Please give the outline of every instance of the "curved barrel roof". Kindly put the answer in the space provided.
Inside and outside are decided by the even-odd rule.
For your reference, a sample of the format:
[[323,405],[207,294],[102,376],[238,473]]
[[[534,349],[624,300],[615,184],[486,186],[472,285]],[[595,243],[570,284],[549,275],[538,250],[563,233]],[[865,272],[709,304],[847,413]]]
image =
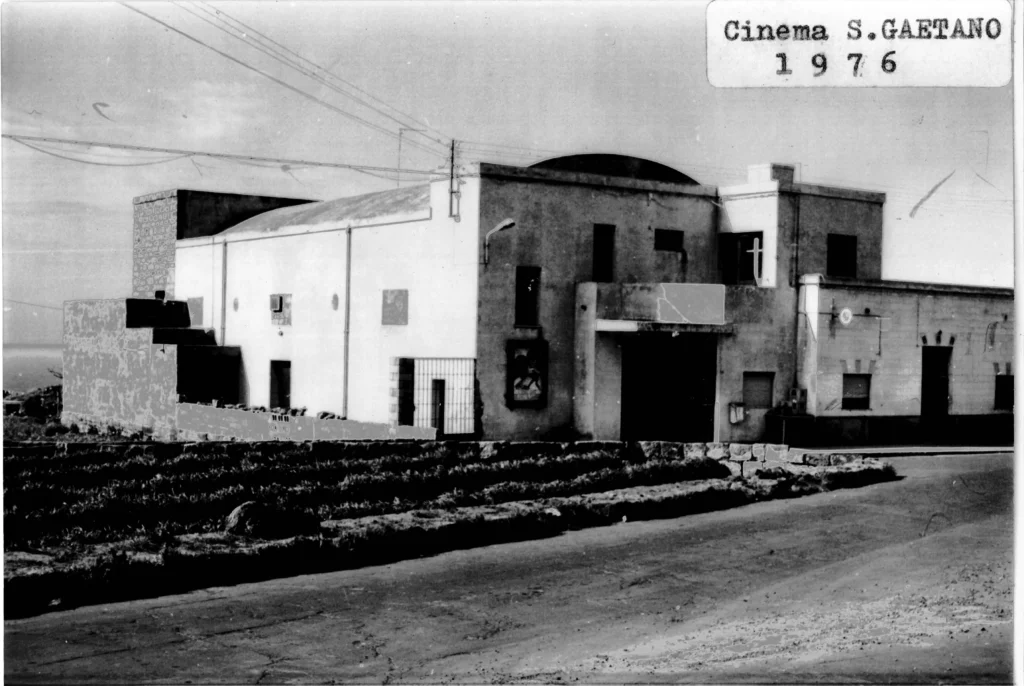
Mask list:
[[598,154],[578,154],[553,158],[533,164],[530,168],[586,173],[607,176],[630,178],[689,185],[701,185],[696,180],[677,170],[657,162],[645,159],[622,155],[597,153]]

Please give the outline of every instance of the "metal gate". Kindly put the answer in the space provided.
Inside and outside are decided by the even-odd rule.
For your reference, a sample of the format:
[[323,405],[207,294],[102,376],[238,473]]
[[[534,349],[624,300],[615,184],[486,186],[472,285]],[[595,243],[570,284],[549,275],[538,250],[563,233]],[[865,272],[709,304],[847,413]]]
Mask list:
[[476,419],[475,358],[398,358],[398,424],[437,429],[438,436],[473,436],[476,432]]

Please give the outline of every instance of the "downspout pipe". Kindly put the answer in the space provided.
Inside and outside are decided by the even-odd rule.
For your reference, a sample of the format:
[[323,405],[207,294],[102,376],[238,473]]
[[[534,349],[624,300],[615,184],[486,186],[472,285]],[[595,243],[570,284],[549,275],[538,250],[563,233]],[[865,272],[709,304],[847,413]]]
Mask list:
[[350,224],[346,229],[346,252],[345,285],[344,321],[343,340],[343,377],[341,419],[348,419],[350,348],[350,328],[352,252],[352,228]]
[[226,342],[225,338],[226,334],[226,313],[227,309],[226,298],[227,294],[228,244],[226,240],[221,242],[222,247],[221,254],[222,262],[221,269],[222,273],[221,294],[220,331],[219,342],[221,346],[225,346]]
[[800,245],[800,213],[801,195],[793,192],[794,204],[794,220],[795,242],[790,279],[794,289],[794,336],[792,349],[793,353],[793,379],[792,388],[799,388],[799,352],[798,348],[800,320],[800,280],[799,267]]

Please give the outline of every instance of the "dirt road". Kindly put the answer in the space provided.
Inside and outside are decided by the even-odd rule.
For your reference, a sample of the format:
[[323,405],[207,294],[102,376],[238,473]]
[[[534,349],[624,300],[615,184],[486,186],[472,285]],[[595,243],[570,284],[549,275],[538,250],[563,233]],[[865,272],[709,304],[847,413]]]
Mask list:
[[897,458],[903,481],[671,520],[631,523],[570,533],[553,539],[495,546],[374,568],[217,589],[151,600],[86,608],[5,623],[6,682],[309,683],[478,682],[783,681],[1010,682],[1012,666],[1012,455]]

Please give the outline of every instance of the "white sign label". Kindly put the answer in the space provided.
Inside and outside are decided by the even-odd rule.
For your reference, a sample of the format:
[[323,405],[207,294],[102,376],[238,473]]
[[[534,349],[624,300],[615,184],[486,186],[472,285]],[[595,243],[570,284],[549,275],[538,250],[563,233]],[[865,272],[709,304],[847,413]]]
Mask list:
[[836,0],[713,0],[707,8],[707,53],[709,82],[715,87],[895,87],[924,86],[997,87],[1006,85],[1011,77],[1011,47],[1012,9],[1008,0],[895,0],[887,2]]

